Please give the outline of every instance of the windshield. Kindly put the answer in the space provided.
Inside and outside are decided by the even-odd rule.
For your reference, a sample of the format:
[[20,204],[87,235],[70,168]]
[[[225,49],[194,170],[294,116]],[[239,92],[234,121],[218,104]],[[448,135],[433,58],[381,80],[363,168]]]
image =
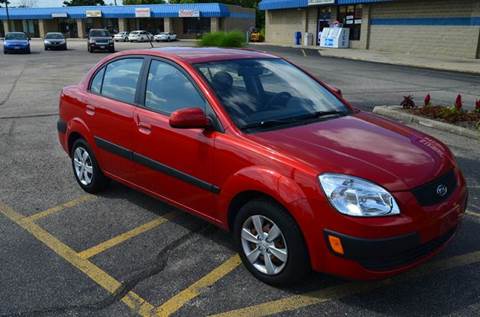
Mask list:
[[46,35],[46,39],[62,39],[64,38],[62,34],[60,33],[49,33]]
[[92,30],[90,33],[90,37],[110,37],[110,35],[108,31],[104,30]]
[[7,33],[5,37],[5,40],[27,40],[27,38],[26,34],[22,33]]
[[351,111],[335,96],[320,84],[302,71],[284,60],[280,59],[242,59],[198,64],[194,65],[204,76],[212,87],[232,119],[240,129],[280,127],[294,123],[300,124],[318,120],[322,118],[347,114]]

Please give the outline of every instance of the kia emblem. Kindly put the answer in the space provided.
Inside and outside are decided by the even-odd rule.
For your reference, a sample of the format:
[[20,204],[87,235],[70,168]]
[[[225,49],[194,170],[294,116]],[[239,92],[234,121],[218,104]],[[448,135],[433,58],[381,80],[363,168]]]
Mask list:
[[446,185],[442,184],[441,184],[437,186],[436,191],[437,195],[441,196],[442,197],[446,195],[448,191],[448,189]]

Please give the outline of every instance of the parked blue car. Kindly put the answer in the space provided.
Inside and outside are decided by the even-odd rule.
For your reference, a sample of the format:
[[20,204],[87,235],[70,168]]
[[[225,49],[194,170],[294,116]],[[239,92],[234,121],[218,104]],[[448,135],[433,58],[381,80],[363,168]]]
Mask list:
[[21,32],[10,32],[5,35],[4,43],[3,41],[3,46],[4,54],[7,54],[11,52],[20,52],[28,54],[30,54],[31,50],[30,49],[30,43],[29,38],[25,33]]

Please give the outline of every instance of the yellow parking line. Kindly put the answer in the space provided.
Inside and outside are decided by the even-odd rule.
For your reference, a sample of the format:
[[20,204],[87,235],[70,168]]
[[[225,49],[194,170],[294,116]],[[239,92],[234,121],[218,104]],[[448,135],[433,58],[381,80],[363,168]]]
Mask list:
[[160,306],[155,310],[155,316],[168,316],[172,314],[178,310],[189,301],[198,296],[202,289],[212,285],[240,265],[241,261],[239,256],[235,255],[230,258],[224,262],[219,266],[196,282],[173,297]]
[[[114,293],[122,284],[95,265],[89,261],[81,258],[73,249],[66,245],[39,226],[32,221],[27,219],[9,207],[0,202],[0,213],[4,215],[12,221],[27,231],[57,254],[68,262],[110,293]],[[155,307],[149,303],[131,290],[126,296],[122,298],[122,301],[135,312],[143,316],[150,316],[150,313]]]
[[357,282],[344,284],[298,295],[291,296],[285,298],[243,308],[230,311],[211,316],[216,317],[264,316],[295,310],[300,308],[333,300],[356,294],[364,293],[380,287],[389,285],[407,280],[410,280],[433,273],[480,262],[480,251],[477,251],[441,260],[428,263],[416,270],[410,272],[390,279],[374,282]]
[[81,258],[86,259],[90,258],[111,248],[143,233],[155,228],[164,223],[174,218],[179,213],[175,212],[171,212],[169,213],[144,224],[129,231],[121,234],[99,244],[83,251],[78,254]]
[[473,212],[469,210],[466,210],[465,212],[466,214],[471,216],[480,217],[480,213]]
[[41,212],[37,213],[25,218],[25,220],[32,221],[36,221],[40,219],[61,211],[67,208],[71,208],[76,206],[82,203],[96,199],[96,196],[88,194],[87,194],[57,206],[53,207]]

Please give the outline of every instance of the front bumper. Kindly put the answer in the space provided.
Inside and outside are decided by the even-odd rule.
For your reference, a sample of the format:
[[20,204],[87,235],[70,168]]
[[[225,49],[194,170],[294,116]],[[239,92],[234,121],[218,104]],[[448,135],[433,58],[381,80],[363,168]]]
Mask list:
[[114,43],[91,43],[89,44],[91,48],[91,49],[100,50],[110,50],[114,48]]
[[8,52],[24,52],[28,51],[29,47],[28,45],[26,46],[4,46],[4,50]]
[[[314,242],[307,243],[310,253],[313,270],[357,280],[365,280],[386,278],[410,269],[428,260],[440,251],[454,236],[457,229],[460,225],[467,203],[468,194],[463,176],[459,170],[455,170],[458,186],[444,202],[429,206],[421,206],[412,192],[401,192],[393,193],[399,203],[402,213],[398,216],[366,218],[360,217],[350,217],[340,214],[330,206],[328,202],[317,200],[309,205],[316,210],[322,210],[321,217],[315,217],[315,221],[307,225],[306,240]],[[338,239],[343,247],[343,254],[336,251],[329,240],[330,235]]]
[[44,45],[46,48],[53,49],[62,49],[66,48],[67,44],[65,43],[48,43],[50,44],[44,43]]

